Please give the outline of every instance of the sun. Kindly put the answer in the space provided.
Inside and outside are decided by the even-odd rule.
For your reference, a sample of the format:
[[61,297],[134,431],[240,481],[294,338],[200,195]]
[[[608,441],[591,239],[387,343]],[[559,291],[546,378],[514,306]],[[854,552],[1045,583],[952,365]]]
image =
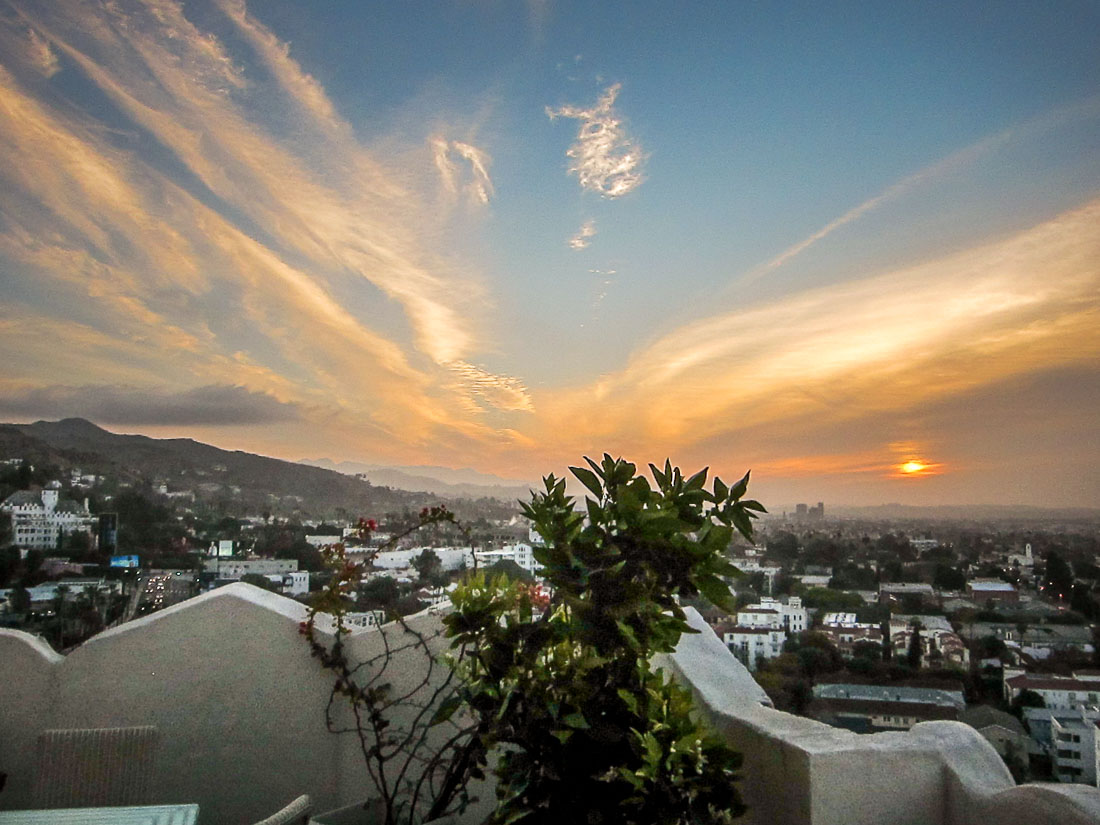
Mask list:
[[912,460],[900,465],[899,469],[906,474],[917,474],[928,468],[928,465],[922,462],[914,460]]

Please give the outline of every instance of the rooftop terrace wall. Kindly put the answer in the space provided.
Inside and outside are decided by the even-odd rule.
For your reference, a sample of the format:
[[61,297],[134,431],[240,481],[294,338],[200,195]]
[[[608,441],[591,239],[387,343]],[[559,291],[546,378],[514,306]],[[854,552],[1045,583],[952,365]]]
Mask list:
[[[310,655],[297,630],[307,611],[298,603],[245,584],[234,584],[98,635],[63,658],[25,632],[0,630],[0,770],[9,774],[0,809],[29,807],[36,737],[44,729],[156,725],[160,733],[159,760],[154,770],[155,803],[199,803],[201,825],[243,825],[263,818],[299,794],[310,793],[317,811],[349,804],[366,795],[362,758],[354,737],[329,734],[323,720],[331,682]],[[959,722],[920,723],[911,732],[859,735],[770,709],[765,693],[694,612],[688,616],[701,633],[685,636],[676,652],[660,661],[693,687],[701,713],[745,756],[742,787],[750,809],[746,823],[794,825],[1094,825],[1100,821],[1100,790],[1068,785],[1015,785],[994,749],[975,731]],[[383,636],[377,631],[355,635],[348,642],[353,657],[364,660],[377,650]],[[417,659],[394,674],[399,688],[420,676]],[[438,626],[438,618],[423,614],[412,623],[428,633]]]
[[743,795],[749,808],[746,823],[797,825],[1030,825],[1095,825],[1100,822],[1100,790],[1088,786],[1046,783],[1017,786],[996,751],[976,730],[960,722],[922,722],[908,732],[861,735],[775,710],[747,671],[710,631],[697,612],[689,609],[689,620],[701,633],[684,636],[676,651],[661,662],[693,688],[699,710],[727,742],[744,754]]
[[[323,719],[332,681],[311,656],[298,630],[307,613],[301,604],[246,584],[233,584],[95,636],[66,656],[59,656],[41,641],[20,631],[0,630],[0,655],[4,676],[0,683],[0,770],[10,774],[0,800],[2,810],[30,807],[36,736],[44,729],[155,725],[159,732],[158,762],[154,770],[155,803],[199,803],[201,825],[248,823],[265,817],[301,793],[310,793],[318,811],[349,804],[369,794],[357,737],[329,733]],[[376,652],[382,636],[378,631],[353,635],[347,642],[352,658],[362,660]],[[397,688],[419,677],[424,657],[408,657],[393,679]],[[422,614],[411,622],[429,633],[440,626],[437,617]]]

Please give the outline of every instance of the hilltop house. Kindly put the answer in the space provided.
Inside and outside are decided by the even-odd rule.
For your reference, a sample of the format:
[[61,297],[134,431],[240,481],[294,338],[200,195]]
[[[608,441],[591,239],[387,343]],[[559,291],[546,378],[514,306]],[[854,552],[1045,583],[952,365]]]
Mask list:
[[10,514],[14,544],[23,550],[48,550],[56,548],[60,535],[80,531],[91,531],[95,521],[88,509],[87,498],[82,504],[61,497],[61,484],[53,480],[42,491],[16,491],[0,504],[0,511]]

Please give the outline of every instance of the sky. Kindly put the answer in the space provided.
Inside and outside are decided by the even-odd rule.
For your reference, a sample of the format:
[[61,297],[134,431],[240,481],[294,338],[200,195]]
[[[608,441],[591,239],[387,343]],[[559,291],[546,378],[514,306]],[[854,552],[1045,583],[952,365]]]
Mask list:
[[738,478],[751,467],[753,496],[774,507],[807,502],[1100,506],[1100,52],[1097,2],[716,3],[295,0],[132,0],[0,3],[0,421],[82,416],[115,431],[182,437],[273,456],[471,468],[526,481],[605,452]]

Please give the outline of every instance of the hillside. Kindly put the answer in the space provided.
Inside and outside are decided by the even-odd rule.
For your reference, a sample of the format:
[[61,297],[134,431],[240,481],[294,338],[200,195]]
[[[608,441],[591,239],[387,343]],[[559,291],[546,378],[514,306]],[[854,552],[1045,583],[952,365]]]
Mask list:
[[416,509],[440,501],[440,496],[394,489],[329,470],[238,451],[229,451],[189,439],[156,439],[144,436],[111,433],[86,420],[73,418],[59,421],[0,425],[0,457],[25,459],[33,464],[52,465],[65,472],[74,468],[104,476],[116,482],[166,484],[171,491],[193,491],[197,500],[233,502],[256,512],[264,509],[276,512],[298,511],[303,515],[320,516],[335,514],[339,510],[365,515],[393,510]]
[[344,461],[336,462],[326,458],[311,460],[301,460],[302,464],[334,470],[346,474],[363,476],[373,484],[408,490],[422,491],[451,498],[473,498],[492,497],[508,502],[528,499],[531,490],[542,487],[536,482],[523,483],[467,469],[462,471],[439,467],[393,467]]

